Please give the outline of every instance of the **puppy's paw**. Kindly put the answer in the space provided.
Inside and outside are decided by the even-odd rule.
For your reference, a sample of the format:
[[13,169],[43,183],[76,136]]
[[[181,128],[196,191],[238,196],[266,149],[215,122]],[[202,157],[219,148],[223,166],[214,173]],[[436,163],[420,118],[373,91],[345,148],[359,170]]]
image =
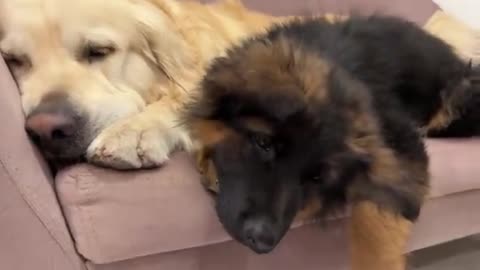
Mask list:
[[170,129],[160,125],[143,125],[139,123],[130,121],[130,122],[117,123],[101,132],[97,138],[92,142],[87,151],[87,158],[89,162],[102,166],[122,170],[158,167],[167,161],[171,152],[177,145],[179,141],[176,137],[180,137],[184,134],[179,134],[174,128]]

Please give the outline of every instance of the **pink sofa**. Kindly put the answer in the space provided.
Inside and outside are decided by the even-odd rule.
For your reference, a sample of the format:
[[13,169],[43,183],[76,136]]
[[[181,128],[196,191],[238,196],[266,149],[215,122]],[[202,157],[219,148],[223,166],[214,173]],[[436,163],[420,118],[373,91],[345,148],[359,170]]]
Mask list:
[[[344,225],[349,217],[333,217],[324,229],[317,224],[296,224],[274,252],[268,255],[258,256],[230,239],[216,219],[211,197],[203,190],[190,160],[186,154],[179,153],[161,169],[125,173],[106,170],[83,164],[66,169],[53,177],[46,168],[45,163],[28,140],[23,128],[23,120],[18,93],[5,65],[0,58],[0,118],[2,122],[0,148],[0,269],[17,270],[84,270],[215,270],[312,269],[341,270],[349,268],[347,242]],[[416,250],[480,232],[480,215],[476,214],[480,200],[480,167],[476,165],[480,154],[480,140],[428,140],[428,150],[432,158],[431,167],[433,181],[431,197],[424,209],[415,230],[409,249]],[[436,8],[429,0],[391,0],[345,1],[331,0],[315,1],[285,0],[255,1],[245,1],[250,7],[277,14],[300,14],[324,11],[344,12],[355,10],[366,12],[379,11],[400,15],[423,24]]]

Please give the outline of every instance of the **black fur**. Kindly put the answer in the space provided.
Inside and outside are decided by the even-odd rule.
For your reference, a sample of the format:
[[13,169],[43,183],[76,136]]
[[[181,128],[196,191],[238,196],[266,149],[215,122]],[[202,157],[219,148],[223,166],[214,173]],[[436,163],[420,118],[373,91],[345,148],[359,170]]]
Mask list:
[[[280,36],[286,36],[297,41],[302,45],[318,52],[321,57],[329,60],[342,67],[364,82],[379,95],[386,92],[388,102],[399,101],[403,107],[420,126],[425,126],[441,105],[441,98],[440,91],[445,91],[445,95],[449,95],[467,77],[465,71],[469,65],[460,60],[448,45],[410,22],[391,17],[370,16],[372,17],[353,17],[345,22],[333,24],[326,21],[316,20],[293,23],[285,27],[281,26],[269,32],[267,39],[274,39]],[[399,99],[390,99],[392,92]]]
[[[202,96],[190,105],[187,119],[191,123],[198,120],[219,121],[232,130],[219,142],[208,146],[219,179],[219,190],[217,200],[217,213],[226,230],[235,238],[258,252],[268,252],[278,243],[288,229],[295,215],[314,200],[320,200],[323,207],[319,214],[326,214],[350,202],[368,200],[413,222],[418,217],[428,186],[428,160],[419,129],[426,127],[439,111],[445,109],[460,110],[467,101],[472,83],[466,72],[468,64],[459,59],[448,45],[413,24],[397,18],[374,16],[370,17],[356,17],[334,24],[318,19],[293,22],[275,27],[266,34],[246,41],[241,45],[231,49],[226,56],[215,60],[201,83]],[[306,97],[305,93],[311,90],[311,79],[302,79],[305,73],[313,74],[326,83],[324,88],[314,89],[318,93],[325,91],[326,97]],[[272,129],[265,133],[252,130],[241,120],[247,118],[259,119]],[[302,69],[308,61],[304,58],[312,58],[319,63],[325,62],[329,69],[326,75],[319,70]],[[286,49],[278,49],[282,40],[286,41]],[[261,46],[268,47],[271,51],[262,51]]]
[[471,84],[470,90],[471,92],[471,96],[463,106],[459,114],[459,117],[453,120],[448,126],[443,129],[430,131],[428,135],[429,137],[444,138],[461,138],[479,136],[480,134],[480,66],[475,66],[467,75]]

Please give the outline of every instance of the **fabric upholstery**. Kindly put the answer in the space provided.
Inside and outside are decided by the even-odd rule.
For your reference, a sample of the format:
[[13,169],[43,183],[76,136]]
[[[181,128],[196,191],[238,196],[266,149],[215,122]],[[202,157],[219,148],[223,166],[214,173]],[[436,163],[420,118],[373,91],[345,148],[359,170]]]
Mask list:
[[18,91],[3,61],[0,57],[0,119],[1,125],[0,156],[0,269],[26,270],[35,269],[83,269],[83,264],[76,253],[53,189],[52,178],[43,161],[29,141],[23,128],[24,118],[22,113]]
[[[63,172],[57,178],[57,190],[64,212],[76,241],[78,250],[82,255],[96,263],[104,263],[164,252],[168,252],[224,242],[230,239],[226,234],[215,216],[212,199],[202,188],[192,163],[186,155],[180,154],[162,169],[133,173],[110,172],[88,165],[77,166]],[[480,189],[480,169],[476,162],[480,157],[480,139],[470,140],[428,140],[428,148],[431,158],[432,187],[431,198]]]
[[[150,270],[154,269],[171,270],[261,270],[273,269],[278,270],[290,270],[294,269],[309,270],[349,270],[347,241],[344,227],[346,220],[334,220],[324,229],[317,224],[303,227],[291,231],[272,254],[259,256],[254,254],[246,248],[235,242],[231,241],[219,244],[153,255],[102,265],[88,264],[90,270]],[[472,215],[480,198],[480,191],[471,191],[469,192],[438,198],[427,203],[421,218],[416,227],[409,250],[431,246],[478,232],[480,225],[480,215]]]

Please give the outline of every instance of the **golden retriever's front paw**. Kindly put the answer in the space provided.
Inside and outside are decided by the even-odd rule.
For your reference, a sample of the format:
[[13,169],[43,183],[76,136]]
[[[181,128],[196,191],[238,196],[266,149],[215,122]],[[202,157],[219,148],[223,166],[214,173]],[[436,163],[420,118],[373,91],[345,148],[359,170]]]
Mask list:
[[173,148],[167,134],[170,133],[166,130],[158,127],[143,128],[139,126],[135,127],[126,123],[126,124],[110,127],[105,130],[92,142],[87,151],[87,157],[88,161],[101,166],[124,170],[128,169],[151,168],[159,166],[168,160],[169,155]]

